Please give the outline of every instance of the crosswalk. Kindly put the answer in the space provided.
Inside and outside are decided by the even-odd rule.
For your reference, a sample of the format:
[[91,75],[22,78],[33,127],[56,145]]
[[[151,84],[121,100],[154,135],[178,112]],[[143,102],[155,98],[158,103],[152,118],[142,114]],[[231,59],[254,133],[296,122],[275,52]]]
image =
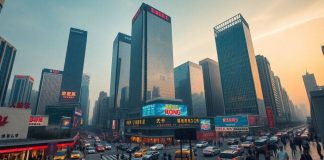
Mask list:
[[[115,154],[111,155],[103,155],[103,160],[117,160],[117,155]],[[128,159],[130,157],[128,155],[124,154],[124,159]],[[121,154],[119,157],[119,160],[123,160],[121,158]]]

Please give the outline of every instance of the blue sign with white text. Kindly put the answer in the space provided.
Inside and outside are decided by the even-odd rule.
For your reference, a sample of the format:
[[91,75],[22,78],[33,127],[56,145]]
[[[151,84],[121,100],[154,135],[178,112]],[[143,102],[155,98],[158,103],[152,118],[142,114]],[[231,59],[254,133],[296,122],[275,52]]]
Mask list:
[[218,127],[248,127],[248,116],[246,115],[239,115],[235,116],[219,116],[215,117],[215,126]]
[[152,116],[188,116],[187,107],[186,105],[178,104],[164,104],[158,103],[156,104],[151,104],[144,106],[143,105],[142,111],[142,115],[143,117]]

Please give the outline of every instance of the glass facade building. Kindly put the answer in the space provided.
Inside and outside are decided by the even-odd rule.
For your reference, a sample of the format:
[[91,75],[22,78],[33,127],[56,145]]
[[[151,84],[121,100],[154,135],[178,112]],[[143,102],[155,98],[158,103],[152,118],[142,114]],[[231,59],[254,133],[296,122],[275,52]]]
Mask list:
[[248,24],[241,14],[239,14],[214,27],[215,38],[219,64],[225,108],[225,113],[229,115],[236,114],[252,114],[265,116],[265,109],[259,75],[249,28]]
[[81,97],[80,102],[82,113],[83,124],[86,125],[88,125],[89,115],[90,100],[89,99],[89,90],[90,76],[85,74],[84,74],[82,78],[81,89]]
[[24,105],[29,104],[30,106],[30,101],[32,89],[34,81],[34,80],[31,76],[23,75],[15,75],[11,90],[11,94],[9,100],[9,106],[17,106],[19,102],[20,103]]
[[71,28],[70,31],[66,55],[64,67],[64,71],[62,79],[61,89],[60,96],[60,102],[65,103],[79,103],[80,101],[80,95],[82,78],[83,72],[85,53],[86,49],[87,37],[87,32],[79,29]]
[[9,43],[3,38],[0,35],[0,106],[3,106],[5,101],[6,95],[11,74],[15,58],[16,54],[17,51],[15,47]]
[[203,73],[204,85],[206,103],[207,111],[207,116],[212,117],[223,115],[224,115],[224,105],[221,81],[219,70],[219,66],[217,62],[211,59],[207,58],[199,62],[202,68]]
[[128,106],[129,94],[129,84],[130,68],[131,46],[131,37],[127,35],[122,33],[118,33],[118,34],[114,41],[113,46],[113,52],[111,73],[110,96],[110,103],[112,104],[109,106],[115,109],[118,108],[127,108]]
[[61,86],[62,78],[63,71],[55,70],[46,68],[42,70],[41,78],[39,87],[39,91],[37,100],[36,105],[36,109],[34,114],[39,115],[43,115],[45,114],[46,106],[50,105],[54,105],[58,103],[59,101],[60,90]]
[[148,100],[159,98],[174,98],[174,86],[173,63],[172,31],[171,22],[171,17],[156,9],[148,5],[143,3],[133,18],[132,23],[131,61],[130,74],[130,107],[134,108],[134,111],[138,113],[141,106]]
[[204,83],[202,70],[201,66],[192,62],[187,62],[179,66],[174,69],[175,95],[177,99],[179,99],[183,100],[183,103],[188,106],[188,115],[191,116],[207,116],[206,109],[205,92],[204,87]]

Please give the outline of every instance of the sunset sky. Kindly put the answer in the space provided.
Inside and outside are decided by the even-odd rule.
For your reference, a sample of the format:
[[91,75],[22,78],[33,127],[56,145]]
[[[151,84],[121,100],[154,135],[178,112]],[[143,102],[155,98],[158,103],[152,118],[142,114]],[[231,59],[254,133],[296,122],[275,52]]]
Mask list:
[[[324,0],[260,0],[256,1],[240,0],[231,1],[225,0],[149,0],[144,1],[136,0],[57,0],[53,1],[35,0],[7,0],[0,15],[0,35],[14,45],[18,50],[12,76],[16,74],[29,74],[35,78],[34,90],[38,90],[41,72],[42,68],[63,69],[70,26],[89,31],[84,72],[90,75],[90,99],[92,108],[100,91],[109,91],[113,40],[119,31],[130,35],[131,29],[131,20],[143,1],[171,16],[172,20],[174,56],[174,66],[177,66],[189,60],[195,62],[207,57],[217,60],[217,56],[213,31],[212,27],[241,12],[249,24],[256,54],[261,54],[267,57],[275,74],[279,76],[284,87],[295,104],[302,104],[309,105],[301,76],[307,71],[315,74],[318,84],[324,85],[324,58],[320,46],[324,44]],[[9,87],[11,88],[11,81]]]

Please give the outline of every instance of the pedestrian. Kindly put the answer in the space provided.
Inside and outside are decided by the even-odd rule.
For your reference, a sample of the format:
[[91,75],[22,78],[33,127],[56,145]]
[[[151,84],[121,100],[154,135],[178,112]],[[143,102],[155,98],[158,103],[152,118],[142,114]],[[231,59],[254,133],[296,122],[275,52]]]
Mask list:
[[280,146],[279,148],[279,152],[277,154],[277,160],[289,160],[289,157],[287,152],[285,150],[284,152],[283,146]]
[[291,138],[290,141],[290,149],[291,147],[292,156],[295,156],[296,154],[296,146],[293,140]]
[[172,160],[172,157],[170,153],[168,155],[168,160]]
[[103,154],[101,152],[100,157],[101,160],[103,159]]
[[303,154],[301,156],[300,160],[313,160],[311,156],[308,151],[304,150]]
[[305,139],[302,144],[303,149],[304,151],[309,152],[310,146],[308,141],[306,140],[308,139]]
[[119,160],[119,153],[116,154],[117,160]]
[[321,160],[323,159],[323,156],[321,152],[322,148],[321,145],[317,139],[316,141],[317,151],[319,155]]
[[273,148],[274,156],[276,157],[278,149],[278,147],[277,143],[273,143]]

